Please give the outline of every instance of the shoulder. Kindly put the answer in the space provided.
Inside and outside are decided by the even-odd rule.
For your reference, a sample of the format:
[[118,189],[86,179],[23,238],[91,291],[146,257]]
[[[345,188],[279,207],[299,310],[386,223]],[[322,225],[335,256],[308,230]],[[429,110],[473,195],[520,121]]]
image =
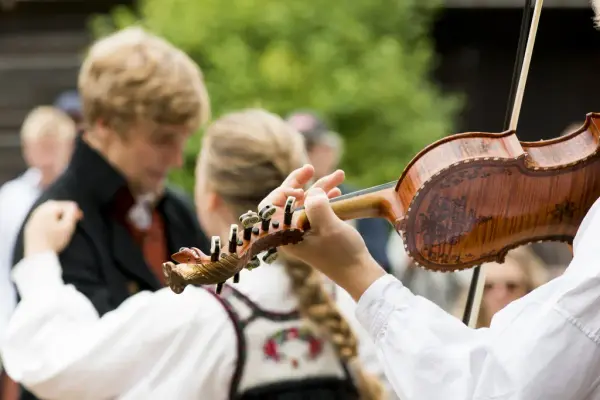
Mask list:
[[14,194],[27,187],[28,183],[27,177],[29,172],[27,171],[17,177],[6,182],[0,186],[0,198],[5,198],[9,197]]
[[191,216],[196,217],[195,207],[192,199],[190,195],[182,189],[176,186],[171,185],[166,188],[165,197],[165,201],[169,206],[177,211],[182,214],[185,214]]
[[29,213],[33,212],[38,206],[50,200],[72,200],[76,201],[78,200],[75,195],[77,193],[73,190],[70,190],[68,185],[65,184],[60,181],[56,181],[55,183],[51,185],[45,190],[41,193],[33,203],[30,209]]
[[178,215],[181,220],[186,221],[186,225],[189,224],[193,225],[195,229],[200,229],[198,225],[198,219],[196,216],[196,209],[193,201],[190,195],[180,188],[175,186],[168,186],[165,192],[164,206],[168,213]]
[[[216,335],[229,342],[237,337],[234,322],[226,303],[219,296],[202,287],[189,286],[180,294],[176,294],[168,287],[155,292],[141,292],[125,301],[120,308],[131,306],[135,314],[145,309],[153,320],[169,321],[170,328],[180,327],[182,331],[191,331],[203,337],[210,337]],[[137,303],[142,306],[137,306],[127,303]]]
[[176,235],[188,237],[181,242],[181,246],[189,246],[189,244],[184,244],[193,238],[194,246],[198,247],[206,252],[211,245],[202,230],[197,216],[193,201],[189,195],[181,189],[175,187],[169,186],[166,190],[163,200],[159,206],[166,218],[169,224],[178,232]]

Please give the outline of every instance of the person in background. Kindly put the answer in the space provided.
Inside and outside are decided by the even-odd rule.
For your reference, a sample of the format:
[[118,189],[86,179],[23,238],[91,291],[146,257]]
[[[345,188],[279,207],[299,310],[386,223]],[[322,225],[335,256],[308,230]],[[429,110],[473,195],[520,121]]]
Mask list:
[[[15,289],[10,279],[10,271],[12,267],[13,248],[22,223],[32,205],[46,188],[55,181],[67,165],[71,157],[76,130],[74,123],[65,113],[51,106],[39,106],[29,112],[25,119],[20,132],[22,153],[27,169],[22,175],[6,183],[0,187],[0,343],[9,319],[15,307],[17,298]],[[2,399],[11,400],[15,398],[13,394],[8,395],[8,390],[14,391],[13,384],[5,378],[0,382]]]
[[76,90],[70,90],[61,93],[56,99],[54,103],[54,106],[60,109],[68,115],[69,115],[76,125],[78,133],[81,133],[83,130],[83,116],[82,111],[81,100],[79,94]]
[[[337,168],[343,153],[343,141],[339,134],[329,129],[326,123],[313,111],[298,110],[291,113],[286,119],[290,125],[303,134],[309,158],[315,170],[315,178],[317,179],[332,172]],[[371,218],[348,222],[356,228],[364,239],[370,252],[378,263],[387,271],[391,270],[390,264],[387,253],[387,245],[390,229],[388,220]],[[342,184],[339,189],[345,194],[359,190],[347,184]]]
[[[77,137],[72,159],[64,174],[42,194],[33,207],[49,200],[68,200],[77,202],[86,216],[77,227],[70,244],[59,254],[63,279],[88,298],[100,316],[116,308],[133,294],[143,290],[153,291],[164,287],[163,263],[182,247],[196,246],[208,252],[209,244],[201,230],[190,198],[180,190],[167,185],[169,170],[182,167],[185,147],[189,137],[210,119],[210,104],[200,69],[187,55],[166,41],[138,27],[131,27],[102,38],[92,45],[81,67],[78,79],[78,88],[81,98],[85,132]],[[23,227],[15,246],[13,266],[23,258]],[[21,399],[36,398],[26,392]]]
[[[100,317],[86,297],[63,283],[56,254],[67,242],[81,216],[75,203],[47,202],[37,208],[25,229],[26,258],[15,267],[13,276],[25,297],[16,310],[3,351],[9,373],[44,398],[75,399],[109,399],[116,398],[193,400],[257,399],[374,400],[385,398],[377,375],[383,374],[370,340],[361,340],[366,333],[354,316],[356,304],[345,291],[325,285],[321,274],[308,265],[283,257],[262,263],[253,270],[241,270],[239,283],[226,284],[220,296],[215,294],[213,287],[189,287],[177,295],[167,288],[151,293],[138,293],[112,312]],[[286,181],[295,187],[290,192],[278,194],[284,198],[301,192],[315,171],[304,164],[307,159],[302,136],[277,116],[259,108],[228,113],[210,125],[204,135],[196,169],[196,207],[207,234],[218,235],[226,247],[231,227],[248,209],[257,210],[258,202]],[[314,183],[334,196],[339,194],[338,186],[344,175],[338,172]],[[367,368],[366,359],[373,363]]]
[[[481,308],[478,315],[477,328],[490,326],[493,316],[512,302],[526,295],[548,281],[549,275],[543,262],[529,246],[522,246],[508,252],[505,259],[504,263],[500,264],[495,262],[486,264],[486,280]],[[455,315],[461,319],[464,311],[468,294],[468,286],[466,286],[456,303]]]

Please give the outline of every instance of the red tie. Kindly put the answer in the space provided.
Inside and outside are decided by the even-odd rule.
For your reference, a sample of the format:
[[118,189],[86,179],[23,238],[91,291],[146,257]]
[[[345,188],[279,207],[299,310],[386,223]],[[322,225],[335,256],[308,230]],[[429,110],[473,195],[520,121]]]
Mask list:
[[128,189],[126,187],[117,193],[115,208],[118,219],[127,227],[136,243],[141,247],[146,263],[163,286],[166,284],[162,269],[162,265],[168,258],[167,245],[163,218],[157,210],[153,209],[151,215],[151,221],[150,226],[144,229],[136,227],[127,216],[127,215],[135,203],[133,197]]

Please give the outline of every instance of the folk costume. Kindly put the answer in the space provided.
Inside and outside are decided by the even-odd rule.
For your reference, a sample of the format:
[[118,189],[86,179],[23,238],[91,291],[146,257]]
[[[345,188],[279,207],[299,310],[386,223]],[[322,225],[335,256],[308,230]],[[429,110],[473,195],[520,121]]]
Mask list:
[[[282,265],[263,265],[252,271],[242,271],[240,283],[225,287],[221,296],[215,294],[211,288],[189,287],[179,296],[166,288],[153,293],[145,291],[129,298],[117,309],[100,317],[89,299],[62,280],[60,261],[54,253],[46,253],[25,258],[13,269],[13,278],[23,298],[14,314],[3,350],[8,373],[42,398],[78,399],[212,399],[358,399],[351,367],[340,360],[331,343],[305,318],[298,313],[298,302],[292,292],[290,279]],[[382,375],[372,347],[354,316],[355,304],[346,292],[339,290],[334,294],[337,306],[355,329],[361,345],[359,352],[363,368]]]

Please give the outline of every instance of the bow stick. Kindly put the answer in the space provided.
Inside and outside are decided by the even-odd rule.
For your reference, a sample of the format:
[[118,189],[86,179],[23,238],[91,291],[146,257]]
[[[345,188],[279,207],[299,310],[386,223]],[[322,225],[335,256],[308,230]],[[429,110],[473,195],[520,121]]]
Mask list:
[[[525,41],[525,34],[528,22],[530,18],[533,0],[525,0],[526,2],[524,9],[520,36],[517,51],[517,56],[507,111],[505,125],[505,129],[516,131],[521,108],[532,55],[541,12],[543,3],[543,0],[535,0],[535,3],[527,40]],[[476,327],[482,300],[485,282],[485,266],[478,266],[474,268],[464,313],[463,322],[472,328]],[[519,76],[516,75],[520,68]],[[512,107],[512,112],[509,113]]]

